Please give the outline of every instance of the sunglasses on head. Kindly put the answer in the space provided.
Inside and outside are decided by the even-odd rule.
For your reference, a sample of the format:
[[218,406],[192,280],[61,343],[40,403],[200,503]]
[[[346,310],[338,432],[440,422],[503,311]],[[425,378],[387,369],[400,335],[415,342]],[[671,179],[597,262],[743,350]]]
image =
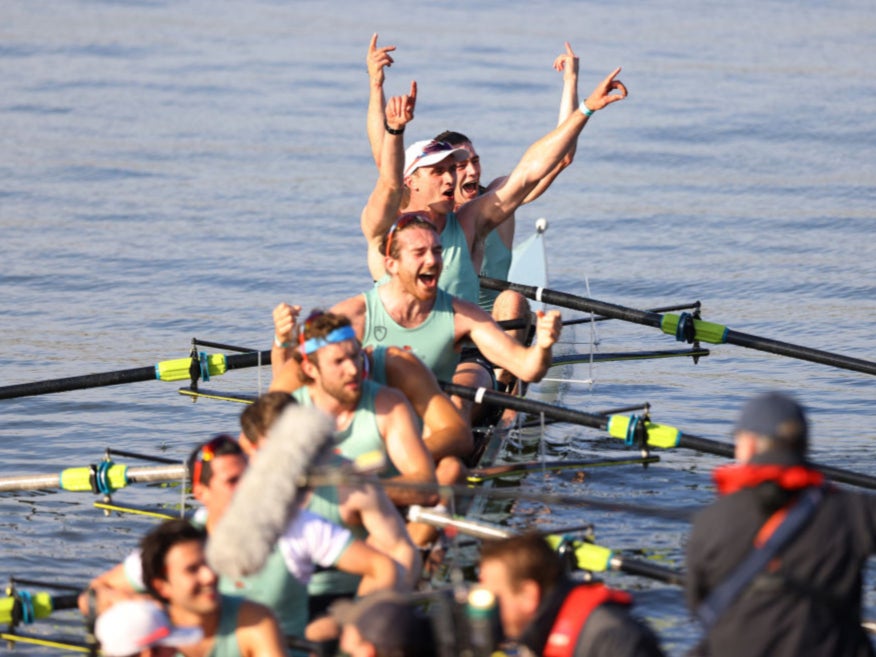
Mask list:
[[406,168],[406,172],[412,170],[421,159],[429,155],[445,152],[449,152],[455,149],[453,146],[447,142],[443,141],[436,141],[434,140],[429,142],[413,160],[410,165]]
[[389,257],[393,238],[396,232],[404,229],[408,226],[415,223],[433,225],[431,221],[425,217],[421,215],[413,213],[409,213],[401,216],[391,227],[387,233],[385,255]]
[[217,451],[228,443],[232,443],[239,448],[237,441],[232,437],[226,434],[219,434],[201,446],[198,450],[194,460],[192,476],[192,483],[202,483],[203,469],[203,464],[211,462],[215,458]]

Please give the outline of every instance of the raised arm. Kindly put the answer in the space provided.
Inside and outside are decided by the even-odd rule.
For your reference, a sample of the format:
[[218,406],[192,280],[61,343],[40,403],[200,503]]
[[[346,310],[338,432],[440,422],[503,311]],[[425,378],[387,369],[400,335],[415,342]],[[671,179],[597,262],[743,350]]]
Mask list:
[[375,186],[361,215],[361,228],[368,243],[368,263],[372,276],[376,281],[384,275],[383,255],[380,251],[380,242],[398,216],[404,193],[403,171],[404,165],[404,145],[403,136],[404,128],[413,118],[416,101],[417,87],[416,82],[412,82],[409,95],[392,97],[386,105],[384,130],[385,130],[379,163],[379,175]]
[[[572,49],[569,42],[565,42],[565,53],[558,56],[552,65],[555,70],[563,73],[563,87],[558,118],[558,125],[562,124],[577,108],[579,104],[577,86],[578,78],[579,60]],[[558,164],[550,173],[540,180],[524,199],[523,204],[530,203],[539,197],[552,183],[563,169],[572,163],[577,147],[577,139],[571,145],[569,150]]]
[[461,221],[464,216],[471,215],[477,234],[483,236],[511,215],[543,177],[551,173],[569,151],[587,122],[590,114],[626,97],[627,91],[622,82],[616,79],[622,69],[617,68],[602,81],[578,109],[574,111],[556,128],[530,146],[504,183],[464,205],[458,211]]
[[375,163],[379,168],[385,131],[383,123],[385,116],[386,104],[383,85],[385,78],[385,68],[390,66],[395,62],[389,53],[395,50],[395,46],[377,47],[378,33],[372,35],[368,50],[366,61],[369,78],[369,100],[366,121],[367,134]]
[[530,347],[525,347],[505,333],[493,319],[481,309],[473,304],[457,299],[454,302],[454,311],[457,317],[457,330],[461,337],[469,337],[479,349],[485,358],[497,366],[507,370],[524,381],[539,381],[547,371],[552,361],[552,347],[559,337],[562,325],[559,311],[538,312],[535,341]]
[[286,362],[292,359],[292,355],[295,345],[295,333],[297,326],[297,321],[301,311],[301,306],[295,306],[282,302],[274,308],[272,313],[274,328],[274,337],[271,350],[271,363],[272,381],[278,381],[283,374]]

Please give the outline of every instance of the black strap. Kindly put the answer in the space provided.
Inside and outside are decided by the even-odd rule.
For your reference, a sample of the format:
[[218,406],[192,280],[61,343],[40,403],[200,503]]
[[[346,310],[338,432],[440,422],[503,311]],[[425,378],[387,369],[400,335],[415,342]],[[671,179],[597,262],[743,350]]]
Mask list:
[[753,549],[722,583],[713,589],[709,595],[698,607],[696,613],[707,631],[713,626],[728,607],[732,604],[751,582],[757,574],[763,570],[774,556],[795,537],[811,517],[823,497],[823,489],[819,487],[811,487],[802,494],[770,537],[761,547]]

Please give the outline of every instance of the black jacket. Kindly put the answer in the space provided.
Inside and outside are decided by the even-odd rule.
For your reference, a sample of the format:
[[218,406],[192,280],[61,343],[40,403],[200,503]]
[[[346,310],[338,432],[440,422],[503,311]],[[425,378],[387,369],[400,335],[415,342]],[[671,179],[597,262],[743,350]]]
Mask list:
[[[628,606],[608,603],[598,606],[588,617],[575,645],[574,657],[663,657],[657,638],[648,626],[631,615]],[[567,595],[579,584],[570,580],[563,580],[545,595],[533,620],[524,632],[520,641],[537,654],[541,655],[549,635]]]
[[[868,556],[876,551],[876,496],[829,489],[804,528],[770,565],[769,571],[757,576],[743,593],[721,616],[705,639],[705,652],[715,657],[746,657],[866,656],[873,655],[869,640],[861,628],[862,571]],[[798,495],[770,481],[724,496],[696,516],[687,549],[687,576],[686,591],[688,606],[694,613],[700,602],[750,553],[755,535],[770,516]]]

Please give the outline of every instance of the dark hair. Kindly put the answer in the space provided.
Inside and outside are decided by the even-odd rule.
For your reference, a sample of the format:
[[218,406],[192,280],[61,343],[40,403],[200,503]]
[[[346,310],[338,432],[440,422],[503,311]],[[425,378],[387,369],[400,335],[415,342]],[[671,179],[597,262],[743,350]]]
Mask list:
[[236,439],[228,434],[218,434],[208,441],[200,444],[192,451],[187,460],[187,469],[192,485],[198,483],[209,484],[212,477],[212,459],[217,456],[228,455],[243,455],[243,451]]
[[452,146],[456,147],[463,143],[472,143],[470,139],[462,133],[453,131],[446,130],[434,138],[435,141],[442,141],[448,143]]
[[518,590],[521,584],[527,580],[535,581],[543,596],[554,587],[563,576],[564,566],[560,558],[547,543],[541,535],[530,532],[525,534],[496,541],[484,542],[481,551],[481,563],[491,560],[501,561],[507,569],[511,586],[514,590]]
[[195,526],[187,519],[171,519],[162,523],[145,535],[140,544],[143,583],[150,594],[160,600],[164,600],[154,587],[153,580],[157,579],[166,580],[166,558],[169,551],[178,544],[195,541],[204,544],[207,538],[206,529]]
[[240,420],[242,430],[245,436],[256,446],[265,436],[278,417],[287,406],[298,403],[287,392],[273,391],[261,395],[241,413]]

